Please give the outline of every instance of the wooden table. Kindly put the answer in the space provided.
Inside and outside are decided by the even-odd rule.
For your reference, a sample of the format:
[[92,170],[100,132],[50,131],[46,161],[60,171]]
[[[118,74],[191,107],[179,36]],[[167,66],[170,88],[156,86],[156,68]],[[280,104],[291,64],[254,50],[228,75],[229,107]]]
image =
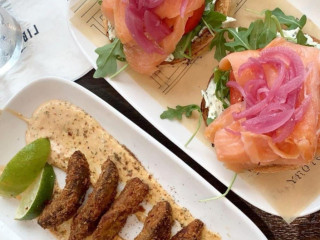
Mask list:
[[[94,93],[112,106],[161,143],[174,153],[187,164],[200,174],[204,178],[217,189],[221,192],[225,192],[226,187],[208,172],[162,134],[141,115],[122,97],[103,79],[93,79],[93,71],[92,71],[76,81],[76,82]],[[226,197],[251,219],[262,231],[268,239],[285,240],[320,240],[320,211],[311,215],[310,215],[296,219],[291,225],[286,224],[282,218],[263,212],[250,204],[232,192]]]

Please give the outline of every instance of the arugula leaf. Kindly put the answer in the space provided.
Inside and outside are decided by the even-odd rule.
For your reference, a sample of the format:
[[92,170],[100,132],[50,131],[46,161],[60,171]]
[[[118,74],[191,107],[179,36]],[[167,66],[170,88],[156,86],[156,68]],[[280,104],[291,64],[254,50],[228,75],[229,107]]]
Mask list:
[[277,25],[275,20],[272,16],[272,15],[271,11],[267,10],[265,13],[265,18],[263,30],[258,38],[257,44],[258,44],[257,48],[263,48],[274,39],[276,38],[277,34]]
[[221,27],[223,22],[226,21],[227,17],[223,14],[215,11],[205,11],[201,20],[205,22],[205,24],[210,30],[215,31],[219,28]]
[[99,78],[108,76],[113,75],[118,72],[117,71],[117,60],[122,61],[126,61],[125,56],[123,50],[123,46],[119,39],[116,38],[113,42],[106,45],[102,47],[96,49],[95,52],[99,55],[96,62],[98,68],[94,74],[94,78]]
[[208,126],[215,120],[213,119],[208,117],[206,122]]
[[218,60],[219,61],[227,55],[227,49],[225,45],[226,44],[226,40],[224,36],[225,32],[225,30],[221,30],[223,31],[218,31],[215,35],[215,36],[210,45],[210,49],[213,49],[211,48],[216,47],[214,55],[214,58]]
[[98,4],[101,5],[103,0],[98,0]]
[[[194,37],[199,35],[201,31],[204,27],[208,27],[208,29],[212,34],[218,30],[222,25],[222,24],[227,18],[226,16],[218,12],[214,11],[215,4],[214,4],[212,0],[206,0],[206,3],[205,1],[206,6],[205,10],[203,14],[202,20],[198,26],[190,32],[182,37],[178,44],[177,45],[175,50],[173,54],[176,59],[187,58],[187,59],[191,59],[192,55],[191,49],[192,41]],[[189,48],[189,55],[185,53]]]
[[201,113],[201,109],[198,105],[192,104],[191,105],[183,106],[179,106],[181,105],[176,106],[176,109],[175,109],[168,107],[168,110],[164,111],[160,116],[161,119],[169,119],[171,120],[176,119],[181,120],[183,115],[185,114],[185,116],[189,118],[192,116],[192,112],[195,110]]
[[192,39],[196,36],[198,35],[202,28],[199,24],[194,30],[183,36],[177,45],[175,50],[173,53],[175,59],[179,59],[184,58],[191,59],[191,54],[189,55],[185,54],[186,50],[190,48],[192,43]]
[[209,0],[205,0],[205,4],[206,8],[205,6],[205,12],[210,11],[214,11],[215,7],[215,1]]
[[178,105],[175,109],[168,107],[168,110],[164,111],[160,116],[161,119],[167,119],[171,120],[176,119],[181,120],[183,115],[184,115],[188,118],[190,118],[192,116],[192,112],[194,111],[198,111],[199,112],[198,125],[196,130],[190,138],[185,145],[186,146],[190,143],[195,136],[199,130],[201,126],[201,110],[200,106],[193,104],[185,106],[183,106]]
[[[216,49],[214,57],[219,61],[229,52],[243,51],[252,49],[253,50],[263,48],[273,40],[277,37],[277,31],[279,31],[281,36],[283,36],[283,32],[281,24],[285,25],[289,29],[294,29],[298,28],[302,29],[306,23],[306,17],[304,14],[299,20],[294,17],[285,15],[278,7],[272,11],[268,10],[264,12],[265,16],[264,20],[259,19],[255,21],[250,24],[249,28],[245,28],[241,27],[237,28],[231,28],[216,30],[216,36],[212,41],[210,45],[211,48],[216,47]],[[301,31],[293,41],[299,44],[305,45],[307,40],[302,31]],[[228,32],[228,42],[225,32]]]
[[230,94],[229,86],[228,88],[226,85],[229,80],[230,71],[223,71],[216,67],[214,71],[214,77],[213,81],[216,83],[216,87],[215,94],[218,99],[222,102],[224,108],[226,108],[230,106],[229,98]]
[[297,35],[297,44],[303,45],[307,45],[307,39],[302,31],[303,30],[300,30]]
[[252,48],[253,49],[258,49],[259,47],[259,42],[261,41],[260,37],[261,35],[264,30],[264,24],[263,20],[259,19],[261,20],[257,20],[254,22],[252,22],[249,28],[251,27],[252,29],[251,34],[249,36],[249,44]]
[[271,10],[272,15],[276,16],[280,23],[283,24],[289,28],[287,29],[296,29],[298,26],[301,30],[303,28],[306,23],[307,19],[305,15],[304,15],[299,19],[296,18],[292,16],[288,16],[284,14],[284,13],[281,9],[277,8],[272,11]]
[[239,28],[238,30],[233,28],[229,28],[227,29],[229,33],[229,35],[230,33],[234,41],[230,42],[228,42],[224,45],[230,47],[236,51],[251,50],[252,48],[249,43],[248,40],[248,38],[252,30],[252,28],[247,29],[243,28]]

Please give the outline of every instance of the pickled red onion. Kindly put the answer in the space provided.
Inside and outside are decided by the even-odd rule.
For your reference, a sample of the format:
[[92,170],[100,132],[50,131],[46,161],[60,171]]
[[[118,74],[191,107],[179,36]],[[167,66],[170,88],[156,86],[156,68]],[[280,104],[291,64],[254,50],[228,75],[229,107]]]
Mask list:
[[157,7],[162,4],[164,0],[138,0],[138,6],[140,9],[143,8],[152,9],[156,7]]
[[259,115],[249,119],[244,122],[243,125],[247,130],[258,134],[267,133],[271,132],[279,128],[285,124],[291,117],[294,112],[294,109],[288,109],[290,110],[276,112],[274,113]]
[[166,54],[163,50],[159,45],[160,41],[170,34],[172,31],[160,18],[160,17],[153,12],[153,9],[161,4],[165,0],[129,0],[126,10],[125,15],[125,23],[133,38],[136,42],[142,49],[148,53],[153,53]]
[[144,14],[144,20],[146,32],[156,41],[158,42],[162,40],[168,35],[171,33],[171,29],[154,13],[148,10],[146,10]]
[[140,46],[147,52],[150,53],[156,52],[162,54],[163,50],[156,44],[151,40],[147,38],[144,32],[144,25],[143,18],[141,18],[140,13],[136,8],[131,5],[129,5],[126,10],[125,19],[126,24],[131,33],[131,34],[133,38],[137,43]]
[[[226,86],[235,88],[240,92],[244,99],[246,108],[242,111],[233,113],[234,120],[239,120],[245,118],[241,124],[247,130],[257,134],[269,134],[272,138],[274,142],[281,142],[287,138],[293,130],[296,123],[302,119],[306,111],[311,100],[308,95],[298,106],[298,98],[306,75],[304,66],[302,61],[298,54],[289,48],[283,47],[273,47],[262,51],[260,57],[255,59],[251,58],[239,68],[238,73],[239,77],[246,71],[251,71],[254,77],[246,82],[242,88],[237,82],[229,81]],[[264,67],[265,65],[269,65],[276,70],[277,76],[272,84],[268,83]]]

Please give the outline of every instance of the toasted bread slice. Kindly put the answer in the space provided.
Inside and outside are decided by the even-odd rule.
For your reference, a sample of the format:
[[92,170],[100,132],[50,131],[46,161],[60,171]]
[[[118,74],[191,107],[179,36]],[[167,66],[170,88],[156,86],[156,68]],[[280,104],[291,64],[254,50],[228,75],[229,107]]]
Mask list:
[[[209,112],[209,108],[206,107],[206,103],[204,98],[202,98],[200,106],[202,114],[203,119],[206,126],[208,126],[207,121]],[[211,80],[214,78],[214,73],[210,78],[208,82],[207,87],[208,89],[208,84],[209,86]]]

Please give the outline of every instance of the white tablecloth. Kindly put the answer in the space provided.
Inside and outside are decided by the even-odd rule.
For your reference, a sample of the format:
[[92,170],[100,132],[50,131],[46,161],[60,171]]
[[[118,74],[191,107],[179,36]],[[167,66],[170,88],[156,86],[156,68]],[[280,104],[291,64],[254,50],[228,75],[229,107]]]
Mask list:
[[0,0],[0,5],[6,8],[21,24],[24,41],[24,49],[18,62],[6,75],[0,77],[0,109],[15,94],[26,85],[39,78],[46,76],[57,76],[72,80],[76,80],[87,72],[92,68],[76,44],[69,31],[67,14],[68,4],[66,0]]

